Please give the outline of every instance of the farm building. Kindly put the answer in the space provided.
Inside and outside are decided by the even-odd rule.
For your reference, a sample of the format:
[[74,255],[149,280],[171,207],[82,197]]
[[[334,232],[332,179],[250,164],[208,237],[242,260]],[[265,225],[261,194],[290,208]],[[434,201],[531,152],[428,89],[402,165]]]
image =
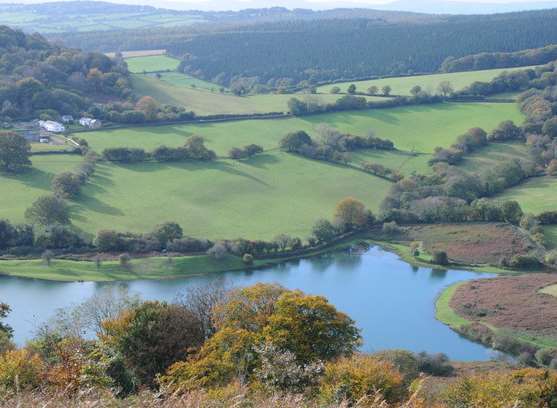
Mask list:
[[97,129],[101,127],[102,125],[101,120],[83,117],[79,120],[80,125],[84,127],[87,127],[93,129]]
[[68,124],[68,123],[72,123],[74,120],[73,116],[69,115],[65,115],[61,117],[62,121],[62,122]]
[[56,133],[60,133],[65,131],[65,127],[61,123],[53,121],[39,121],[39,127],[49,132]]

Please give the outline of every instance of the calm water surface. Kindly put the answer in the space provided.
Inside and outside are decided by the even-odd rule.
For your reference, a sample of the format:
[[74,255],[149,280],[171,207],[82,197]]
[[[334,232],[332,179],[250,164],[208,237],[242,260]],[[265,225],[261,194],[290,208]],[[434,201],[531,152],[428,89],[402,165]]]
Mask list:
[[434,303],[437,296],[444,288],[455,282],[486,277],[491,275],[464,271],[451,270],[447,271],[413,267],[399,259],[395,254],[373,247],[363,254],[356,256],[344,252],[288,263],[263,270],[247,272],[233,272],[172,280],[99,283],[63,283],[7,277],[0,277],[0,300],[10,305],[13,309],[7,321],[14,329],[16,343],[21,344],[32,337],[37,327],[53,316],[56,309],[73,305],[85,300],[107,285],[125,285],[131,293],[138,293],[143,299],[171,301],[190,286],[202,284],[211,280],[224,278],[229,285],[244,286],[260,282],[275,282],[292,289],[300,289],[308,293],[326,296],[337,308],[351,316],[362,331],[364,342],[362,350],[368,352],[397,348],[415,351],[442,352],[457,360],[485,360],[493,357],[493,352],[460,336],[435,319]]

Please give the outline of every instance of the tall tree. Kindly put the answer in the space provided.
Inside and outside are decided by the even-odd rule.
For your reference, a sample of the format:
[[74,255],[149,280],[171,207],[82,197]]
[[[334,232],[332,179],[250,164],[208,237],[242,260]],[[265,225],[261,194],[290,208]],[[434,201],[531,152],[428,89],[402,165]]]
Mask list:
[[0,168],[5,171],[13,173],[20,172],[32,164],[29,158],[31,149],[28,141],[23,137],[14,132],[0,132]]

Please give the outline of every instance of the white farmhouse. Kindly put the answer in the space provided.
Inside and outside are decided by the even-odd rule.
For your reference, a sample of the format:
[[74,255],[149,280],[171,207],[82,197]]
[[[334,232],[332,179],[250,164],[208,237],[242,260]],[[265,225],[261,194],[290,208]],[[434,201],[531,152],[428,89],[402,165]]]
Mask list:
[[61,123],[53,121],[39,121],[39,127],[44,130],[49,132],[56,133],[61,133],[65,131],[65,127]]
[[101,127],[102,125],[101,121],[97,119],[87,118],[88,117],[83,117],[81,118],[80,118],[79,122],[81,126],[86,127],[93,129],[97,129]]

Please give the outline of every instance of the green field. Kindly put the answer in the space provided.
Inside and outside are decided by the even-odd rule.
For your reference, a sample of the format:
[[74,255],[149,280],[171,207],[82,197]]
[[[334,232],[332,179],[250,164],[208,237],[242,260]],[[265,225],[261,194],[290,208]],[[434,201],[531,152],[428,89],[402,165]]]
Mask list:
[[[71,202],[74,224],[86,232],[94,233],[102,229],[116,229],[125,231],[146,232],[162,221],[176,221],[182,225],[186,235],[209,238],[271,238],[280,233],[288,233],[303,237],[309,236],[313,223],[320,217],[331,218],[335,204],[345,196],[355,196],[376,212],[390,183],[376,177],[340,166],[309,160],[286,153],[277,152],[258,156],[248,161],[219,161],[212,163],[160,164],[152,163],[124,166],[100,164],[78,200]],[[49,192],[50,173],[33,173],[34,178],[28,176],[11,180],[7,186],[10,192],[0,199],[0,218],[7,218],[15,222],[24,221],[24,211],[36,197]],[[57,156],[58,172],[74,166],[73,158]]]
[[489,171],[495,166],[502,163],[517,159],[522,160],[529,161],[529,146],[523,143],[490,143],[489,145],[465,157],[464,161],[458,166],[462,169],[472,173],[483,173]]
[[530,179],[516,187],[509,189],[495,198],[502,200],[514,200],[518,201],[525,212],[537,214],[546,211],[557,211],[557,177],[536,177]]
[[128,66],[128,70],[132,73],[154,72],[161,71],[174,71],[177,69],[180,62],[179,60],[165,55],[160,55],[156,56],[149,56],[128,58],[125,60]]
[[[196,78],[189,75],[177,72],[161,73],[160,76],[160,81],[167,83],[175,87],[188,87],[194,89],[198,89],[210,91],[214,93],[220,93],[221,85]],[[151,75],[150,78],[154,78]],[[159,79],[159,78],[155,77],[155,79]]]
[[194,134],[202,135],[206,140],[209,147],[213,149],[220,155],[226,155],[230,148],[257,142],[266,149],[276,148],[281,138],[288,132],[304,129],[314,136],[316,126],[325,123],[342,131],[358,135],[367,135],[371,130],[379,137],[392,140],[399,150],[431,153],[436,146],[450,146],[457,137],[471,127],[478,126],[487,130],[494,129],[501,121],[509,119],[521,124],[522,116],[515,104],[472,103],[468,104],[443,104],[415,106],[390,109],[343,112],[286,119],[266,120],[249,120],[220,123],[132,128],[81,133],[80,137],[86,138],[91,147],[99,152],[108,147],[140,147],[151,150],[160,145],[177,146],[183,144],[186,138]]
[[415,155],[400,151],[361,150],[350,154],[352,163],[359,166],[366,162],[370,163],[379,164],[390,169],[395,170],[404,175],[409,175],[413,173],[426,174],[431,171],[431,167],[428,163],[432,155],[427,154],[421,154]]
[[387,85],[391,86],[393,95],[410,95],[410,90],[417,85],[421,86],[423,90],[435,94],[440,83],[444,81],[449,81],[454,90],[461,90],[475,81],[486,82],[491,80],[501,73],[527,69],[532,67],[517,67],[519,68],[497,69],[474,71],[453,73],[449,73],[403,77],[396,77],[372,80],[351,82],[345,82],[325,85],[318,88],[318,93],[330,93],[331,88],[336,86],[340,88],[341,92],[345,92],[350,84],[355,84],[357,88],[357,92],[367,92],[368,88],[372,86],[377,86],[381,93],[381,88]]
[[[151,96],[161,103],[183,106],[199,115],[228,114],[244,114],[278,112],[288,112],[288,102],[293,96],[302,99],[310,99],[320,103],[334,103],[341,96],[337,95],[282,94],[260,94],[240,97],[229,93],[219,93],[220,86],[203,81],[194,79],[186,74],[163,74],[161,80],[153,76],[133,75],[132,80],[135,93],[139,96]],[[200,85],[195,88],[190,87],[192,82]],[[376,98],[367,98],[371,100]]]
[[82,158],[78,155],[54,155],[32,156],[33,167],[25,173],[17,176],[9,176],[0,172],[0,184],[1,188],[0,199],[0,219],[8,219],[19,222],[23,221],[23,215],[25,211],[31,204],[36,199],[40,196],[51,192],[51,180],[53,176],[64,171],[71,171],[81,162]]
[[62,260],[55,258],[48,267],[42,260],[0,260],[0,274],[38,279],[61,281],[122,281],[140,279],[168,279],[178,277],[192,276],[199,273],[213,273],[246,268],[241,259],[231,256],[218,261],[208,256],[194,256],[176,257],[171,259],[160,257],[143,258],[132,260],[128,267],[122,267],[118,261],[103,261],[98,269],[95,262]]
[[205,21],[197,15],[179,14],[162,10],[153,11],[120,13],[113,12],[104,14],[100,13],[83,14],[72,11],[64,13],[63,17],[58,13],[53,14],[43,13],[33,10],[12,11],[4,9],[0,11],[0,25],[6,25],[19,28],[29,32],[52,33],[84,32],[95,31],[106,31],[111,30],[168,27],[183,26]]

